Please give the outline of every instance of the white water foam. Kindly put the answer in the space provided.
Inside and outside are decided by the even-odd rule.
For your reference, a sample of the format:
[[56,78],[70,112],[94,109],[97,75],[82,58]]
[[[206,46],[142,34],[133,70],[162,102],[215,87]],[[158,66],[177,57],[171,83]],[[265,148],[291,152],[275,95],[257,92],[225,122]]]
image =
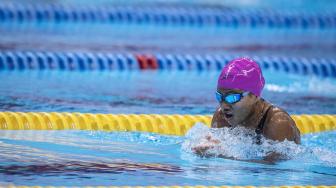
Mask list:
[[285,140],[286,141],[280,142],[266,139],[262,136],[261,140],[261,145],[256,144],[254,131],[241,127],[237,127],[233,129],[229,128],[213,129],[209,128],[201,123],[197,123],[193,128],[188,131],[186,138],[182,145],[182,149],[184,152],[193,153],[192,148],[205,144],[209,142],[206,138],[209,134],[214,139],[220,140],[220,144],[215,144],[213,148],[207,150],[205,155],[214,156],[222,156],[239,160],[249,160],[262,159],[271,153],[276,153],[280,154],[282,159],[290,159],[297,160],[304,163],[309,163],[318,164],[331,167],[336,167],[336,153],[320,147],[309,147],[302,145],[298,145],[293,142]]
[[[281,81],[271,81],[264,86],[267,91],[278,92],[299,93],[297,92],[305,93],[307,92],[311,94],[316,94],[326,96],[330,96],[332,97],[336,91],[336,83],[334,79],[326,78],[313,77],[315,76],[308,78],[307,78],[303,80],[300,77],[295,79],[294,78],[290,79],[290,82],[286,83],[280,82],[282,83],[278,83]],[[329,92],[324,92],[327,91]]]

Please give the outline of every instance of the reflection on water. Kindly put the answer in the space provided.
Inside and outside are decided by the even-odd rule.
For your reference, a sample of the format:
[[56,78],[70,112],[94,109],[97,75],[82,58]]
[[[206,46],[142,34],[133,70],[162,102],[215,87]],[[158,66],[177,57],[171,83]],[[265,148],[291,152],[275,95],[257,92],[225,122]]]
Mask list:
[[45,176],[61,174],[64,175],[75,173],[79,174],[86,173],[105,173],[118,174],[126,172],[141,171],[150,171],[168,173],[179,173],[183,170],[176,166],[162,164],[138,163],[123,162],[107,163],[102,162],[100,163],[96,162],[96,163],[73,161],[72,162],[60,163],[36,164],[32,165],[28,165],[20,164],[15,165],[1,166],[0,173],[6,175],[10,175],[33,176],[40,175]]

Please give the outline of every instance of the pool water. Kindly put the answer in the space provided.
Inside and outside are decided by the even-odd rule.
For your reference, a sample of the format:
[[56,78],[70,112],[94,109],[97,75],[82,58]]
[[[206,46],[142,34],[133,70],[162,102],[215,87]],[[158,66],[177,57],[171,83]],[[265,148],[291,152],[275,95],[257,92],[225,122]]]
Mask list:
[[[13,72],[2,71],[0,77],[0,111],[42,111],[104,113],[128,113],[191,114],[212,114],[218,105],[215,99],[215,94],[218,71],[209,72],[169,71],[147,71],[143,72],[133,71],[91,72],[33,71]],[[293,114],[335,114],[336,92],[336,79],[294,75],[276,72],[276,78],[274,71],[264,71],[266,83],[262,96],[267,100]]]
[[[296,145],[290,142],[274,143],[267,141],[259,147],[253,144],[250,137],[243,136],[244,130],[222,130],[216,133],[198,122],[184,137],[166,136],[150,133],[128,132],[74,131],[18,131],[0,130],[0,186],[12,184],[19,185],[83,186],[92,185],[257,185],[263,186],[280,185],[336,185],[336,131],[302,135],[302,145]],[[208,27],[183,25],[83,22],[33,22],[28,21],[16,22],[0,20],[0,51],[65,52],[152,54],[185,54],[234,55],[267,57],[322,58],[335,59],[336,32],[334,28],[288,28],[213,26]],[[31,112],[63,112],[133,114],[212,114],[218,105],[215,99],[216,82],[219,72],[215,71],[89,71],[38,71],[34,70],[12,71],[0,70],[0,111]],[[336,114],[336,79],[290,74],[268,70],[263,70],[266,83],[262,97],[292,114]],[[138,1],[101,0],[95,1],[62,0],[53,3],[86,6],[133,6],[171,8],[187,7],[199,9],[217,7],[222,9],[262,11],[299,12],[303,14],[334,12],[335,2],[306,0],[292,1],[270,1],[265,2],[240,0],[234,1],[188,1],[182,0],[170,2],[144,0]],[[215,150],[210,152],[236,158],[239,160],[219,158],[201,158],[191,153],[191,147],[198,144],[206,134],[212,134],[221,139],[224,150]],[[270,152],[279,152],[287,159],[272,165],[249,162],[245,160],[261,159]],[[41,5],[50,1],[13,1],[3,0],[0,4],[14,2],[24,6],[28,4]]]
[[[249,143],[244,136],[240,137],[233,133],[224,133],[223,141],[226,155],[243,160],[263,158],[267,152],[274,151],[288,155],[289,160],[281,161],[274,165],[259,164],[218,158],[200,158],[191,153],[190,147],[200,142],[209,129],[198,123],[185,137],[164,136],[146,133],[124,133],[80,131],[0,131],[1,168],[0,175],[3,184],[12,183],[19,185],[122,185],[284,185],[304,185],[333,185],[336,181],[336,149],[334,143],[336,136],[335,131],[307,135],[303,135],[301,147],[289,142],[282,144],[257,146]],[[1,82],[0,87],[0,110],[5,111],[26,111],[108,113],[210,114],[212,114],[217,104],[214,98],[215,85],[218,72],[149,71],[144,73],[135,71],[115,72],[81,72],[35,71],[9,72],[0,73]],[[265,71],[266,84],[263,97],[293,114],[336,113],[334,108],[336,87],[335,80],[276,73],[279,77],[272,77],[273,71]]]
[[[330,29],[322,30],[310,30],[294,29],[290,30],[282,29],[256,28],[210,28],[162,26],[128,24],[124,24],[70,23],[55,24],[45,23],[32,24],[4,23],[0,23],[0,32],[2,36],[0,39],[0,49],[5,50],[53,51],[82,52],[122,52],[133,53],[137,52],[146,53],[180,53],[203,54],[232,54],[270,56],[301,57],[313,58],[317,57],[330,58],[335,58],[335,47],[336,39],[335,31]],[[86,36],[96,36],[92,38]]]
[[[1,168],[0,172],[1,184],[14,183],[18,185],[49,185],[62,186],[107,185],[243,185],[313,185],[334,185],[336,180],[336,148],[334,144],[336,137],[336,131],[302,136],[302,146],[296,146],[295,144],[275,145],[275,151],[292,152],[292,159],[272,165],[261,164],[217,158],[199,158],[181,146],[193,138],[167,136],[145,133],[117,133],[81,131],[0,131],[0,156]],[[235,155],[235,151],[242,149],[244,145],[242,141],[230,147],[231,154]],[[192,131],[197,132],[206,129],[203,125],[197,125]],[[245,148],[245,152],[250,154],[261,151]]]

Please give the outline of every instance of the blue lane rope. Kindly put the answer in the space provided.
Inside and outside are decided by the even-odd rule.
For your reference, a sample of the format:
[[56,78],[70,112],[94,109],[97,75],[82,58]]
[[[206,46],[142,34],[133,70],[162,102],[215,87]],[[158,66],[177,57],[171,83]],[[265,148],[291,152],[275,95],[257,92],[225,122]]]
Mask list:
[[[117,70],[141,70],[140,64],[147,63],[138,61],[136,57],[142,54],[101,53],[75,52],[41,52],[19,51],[0,51],[0,70],[50,70],[83,71],[96,70],[100,71]],[[317,59],[277,57],[257,56],[250,57],[260,64],[260,67],[264,70],[271,69],[276,71],[280,71],[304,75],[314,75],[324,77],[336,77],[336,59],[327,59],[323,58]],[[153,58],[148,60],[148,64],[150,60],[155,61],[157,69],[162,70],[192,70],[203,71],[220,70],[231,60],[239,56],[227,55],[205,55],[175,54],[146,54]],[[149,66],[150,69],[154,68]]]
[[237,27],[241,26],[250,27],[290,28],[316,28],[320,29],[336,27],[336,12],[311,13],[295,12],[284,12],[268,10],[246,10],[221,8],[180,7],[164,7],[152,6],[146,7],[124,6],[82,6],[76,5],[76,7],[70,5],[52,4],[47,4],[35,5],[15,3],[0,3],[0,22],[47,22],[78,22],[129,23],[144,24],[149,23],[153,24],[168,25],[215,26],[220,26]]

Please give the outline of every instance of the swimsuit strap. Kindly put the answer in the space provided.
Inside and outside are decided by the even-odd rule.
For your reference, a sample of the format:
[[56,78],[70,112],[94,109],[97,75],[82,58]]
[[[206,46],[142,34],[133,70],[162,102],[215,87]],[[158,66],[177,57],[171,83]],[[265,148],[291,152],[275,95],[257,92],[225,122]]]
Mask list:
[[265,122],[268,113],[273,106],[272,104],[271,106],[269,106],[261,120],[259,124],[258,125],[257,129],[255,131],[257,135],[257,139],[256,143],[259,144],[261,144],[261,136],[262,132]]

